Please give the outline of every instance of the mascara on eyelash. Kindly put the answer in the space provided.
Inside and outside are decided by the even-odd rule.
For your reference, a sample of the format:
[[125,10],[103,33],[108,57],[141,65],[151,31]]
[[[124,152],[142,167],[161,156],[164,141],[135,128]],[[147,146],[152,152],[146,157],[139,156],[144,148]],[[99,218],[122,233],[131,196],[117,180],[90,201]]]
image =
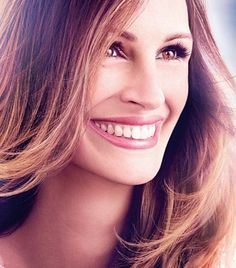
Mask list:
[[114,49],[118,52],[118,56],[125,58],[127,58],[126,53],[125,55],[124,49],[122,43],[122,42],[117,41],[113,43],[112,43],[110,47],[108,48],[110,49]]
[[173,52],[174,50],[177,54],[176,59],[183,58],[185,58],[191,54],[190,50],[187,48],[182,44],[178,42],[179,43],[169,45],[160,50],[161,51],[157,54],[172,50]]
[[[175,51],[176,53],[176,58],[172,59],[175,60],[177,60],[181,58],[183,59],[191,55],[191,51],[187,48],[181,43],[177,42],[179,43],[169,45],[161,49],[157,54],[158,55],[161,53],[169,51]],[[124,49],[122,43],[123,42],[115,41],[110,47],[109,49],[116,49],[120,57],[127,58],[126,53],[125,55]]]

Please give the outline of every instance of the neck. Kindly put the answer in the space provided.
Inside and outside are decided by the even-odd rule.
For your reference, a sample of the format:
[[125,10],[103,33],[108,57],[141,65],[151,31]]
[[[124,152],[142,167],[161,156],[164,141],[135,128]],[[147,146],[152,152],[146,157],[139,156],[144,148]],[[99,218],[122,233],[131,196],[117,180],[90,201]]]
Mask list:
[[[62,173],[46,179],[42,184],[35,207],[24,227],[28,236],[35,239],[30,241],[30,248],[35,247],[35,251],[36,255],[32,257],[32,261],[37,262],[38,251],[47,261],[43,267],[55,267],[56,261],[63,267],[81,267],[104,267],[115,247],[117,242],[116,232],[120,233],[126,218],[130,203],[132,192],[132,187],[115,183],[106,179],[89,174],[84,170],[80,170],[76,167],[70,164]],[[49,266],[51,262],[55,266]],[[64,262],[65,266],[61,264]]]

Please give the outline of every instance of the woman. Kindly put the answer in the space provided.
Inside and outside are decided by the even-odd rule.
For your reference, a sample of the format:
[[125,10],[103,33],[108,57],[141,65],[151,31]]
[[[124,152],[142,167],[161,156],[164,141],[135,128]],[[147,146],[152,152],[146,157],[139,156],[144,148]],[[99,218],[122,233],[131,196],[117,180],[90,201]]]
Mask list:
[[77,0],[55,1],[18,0],[8,2],[1,23],[1,47],[0,126],[1,158],[0,167],[1,189],[1,227],[0,251],[4,267],[34,268],[41,267],[160,267],[168,268],[181,267],[215,267],[219,264],[223,249],[228,253],[234,229],[234,185],[228,173],[228,160],[226,156],[232,123],[225,94],[234,86],[232,80],[227,87],[218,82],[230,77],[219,55],[208,26],[204,7],[199,0],[186,1],[182,0],[170,1],[155,0],[143,1],[81,1]]

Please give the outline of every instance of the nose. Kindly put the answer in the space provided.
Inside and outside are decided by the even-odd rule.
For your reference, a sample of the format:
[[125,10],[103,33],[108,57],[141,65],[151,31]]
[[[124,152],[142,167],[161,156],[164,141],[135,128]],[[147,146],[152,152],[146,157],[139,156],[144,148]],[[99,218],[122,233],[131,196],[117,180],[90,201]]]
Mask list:
[[155,109],[162,105],[165,101],[165,97],[163,89],[161,88],[160,81],[161,80],[158,74],[157,66],[156,65],[156,61],[152,63],[148,62],[145,64],[143,64],[137,68],[138,67],[134,67],[132,71],[129,75],[129,79],[126,79],[129,81],[126,85],[124,89],[121,94],[121,98],[123,102],[135,104],[143,107],[144,109],[149,110]]

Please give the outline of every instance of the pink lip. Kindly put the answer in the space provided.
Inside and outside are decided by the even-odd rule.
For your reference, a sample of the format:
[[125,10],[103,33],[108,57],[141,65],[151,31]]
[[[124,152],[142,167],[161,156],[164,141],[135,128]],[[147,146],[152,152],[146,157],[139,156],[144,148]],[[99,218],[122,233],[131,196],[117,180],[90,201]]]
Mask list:
[[[122,148],[135,150],[136,149],[148,149],[153,147],[157,144],[159,136],[161,124],[162,124],[163,118],[156,118],[155,120],[152,118],[148,120],[145,120],[141,118],[134,117],[130,117],[128,118],[108,118],[110,119],[104,118],[94,119],[90,120],[89,125],[96,133],[109,142],[114,145]],[[122,124],[135,125],[154,124],[155,122],[156,128],[156,132],[155,130],[154,136],[144,140],[138,139],[136,140],[123,137],[117,137],[106,132],[101,129],[95,125],[95,121],[98,122],[98,121],[103,122],[113,122]]]
[[159,116],[154,116],[146,118],[142,117],[134,116],[130,117],[119,117],[101,118],[92,118],[93,121],[110,122],[116,123],[119,124],[136,125],[141,125],[154,124],[160,121],[163,121],[164,119],[163,117]]

